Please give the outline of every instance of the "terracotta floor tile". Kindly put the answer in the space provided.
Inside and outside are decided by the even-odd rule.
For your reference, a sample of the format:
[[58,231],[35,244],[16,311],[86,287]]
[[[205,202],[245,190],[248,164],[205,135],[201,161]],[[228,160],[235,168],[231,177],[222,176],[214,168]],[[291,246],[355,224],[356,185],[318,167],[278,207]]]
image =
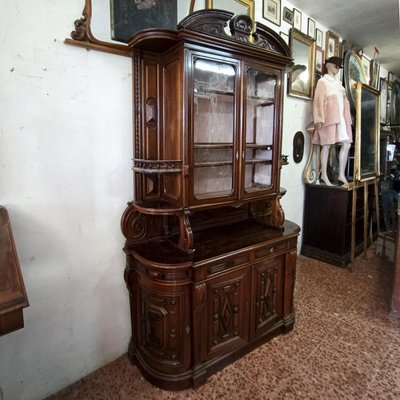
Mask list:
[[207,382],[199,388],[175,392],[161,390],[147,382],[124,355],[70,386],[47,398],[49,400],[248,400],[400,400],[400,320],[393,320],[389,316],[393,274],[393,266],[377,257],[373,246],[367,250],[366,257],[362,254],[355,260],[350,269],[344,269],[302,256],[298,257],[297,272],[294,298],[296,311],[296,319],[293,331],[277,337],[208,378]]

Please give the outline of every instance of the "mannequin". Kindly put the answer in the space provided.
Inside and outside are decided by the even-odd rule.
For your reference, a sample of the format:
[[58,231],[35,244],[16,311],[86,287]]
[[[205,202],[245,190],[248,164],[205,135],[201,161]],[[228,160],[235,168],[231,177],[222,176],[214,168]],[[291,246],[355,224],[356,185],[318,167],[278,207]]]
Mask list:
[[335,78],[342,66],[342,59],[339,57],[331,57],[325,62],[326,73],[318,82],[316,87],[313,106],[313,113],[314,125],[316,130],[312,142],[321,146],[321,178],[327,186],[332,186],[327,174],[328,159],[330,146],[337,143],[341,143],[341,148],[339,154],[339,173],[338,180],[346,186],[348,183],[345,174],[345,169],[347,162],[348,155],[352,141],[352,135],[350,105],[346,95],[345,90],[340,81]]

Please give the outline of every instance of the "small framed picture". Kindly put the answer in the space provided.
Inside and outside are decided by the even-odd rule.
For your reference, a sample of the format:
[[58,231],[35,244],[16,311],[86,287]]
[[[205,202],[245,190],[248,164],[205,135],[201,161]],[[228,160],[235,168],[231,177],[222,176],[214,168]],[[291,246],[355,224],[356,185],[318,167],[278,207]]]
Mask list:
[[317,46],[322,48],[323,46],[323,34],[321,30],[317,29],[316,30],[316,44]]
[[339,37],[331,31],[327,31],[326,33],[325,54],[326,59],[327,59],[334,56],[339,56]]
[[287,45],[288,44],[289,46],[289,35],[281,31],[280,33],[279,33],[282,38],[283,38]]
[[324,62],[324,50],[320,47],[316,46],[315,53],[315,72],[319,74],[323,74]]
[[281,0],[264,0],[263,3],[263,18],[279,26],[281,25]]
[[283,20],[290,24],[291,25],[293,25],[293,17],[294,19],[293,11],[286,7],[283,7],[283,17],[282,15]]
[[308,29],[307,31],[308,35],[314,39],[315,39],[316,35],[316,24],[314,20],[310,18],[308,18]]
[[294,28],[299,29],[297,30],[301,31],[302,21],[302,14],[298,9],[294,8],[293,11],[294,18],[293,19],[293,24]]

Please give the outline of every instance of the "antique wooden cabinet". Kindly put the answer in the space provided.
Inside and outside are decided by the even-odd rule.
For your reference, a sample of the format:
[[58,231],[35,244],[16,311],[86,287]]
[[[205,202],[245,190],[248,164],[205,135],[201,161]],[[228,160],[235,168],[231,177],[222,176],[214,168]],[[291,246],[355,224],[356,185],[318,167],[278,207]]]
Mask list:
[[[177,31],[152,29],[137,33],[129,43],[133,53],[134,143],[133,165],[135,189],[135,200],[129,203],[120,223],[126,239],[125,251],[127,258],[125,278],[130,295],[132,327],[132,338],[129,354],[147,379],[160,387],[172,390],[201,385],[209,375],[277,334],[292,329],[294,321],[293,296],[298,226],[286,220],[279,201],[285,192],[280,186],[281,152],[281,129],[284,73],[292,62],[289,48],[279,35],[261,24],[254,24],[248,16],[237,16],[221,10],[203,10],[190,15],[179,24]],[[225,33],[228,21],[231,33]]]
[[24,327],[23,309],[29,306],[27,295],[15,245],[10,221],[7,209],[0,205],[0,336]]
[[[352,262],[352,257],[359,255],[368,246],[371,234],[376,235],[378,229],[372,222],[372,217],[376,212],[376,197],[373,188],[375,180],[360,183],[356,186],[352,183],[347,186],[306,185],[304,208],[303,240],[300,254],[310,257],[341,267],[345,267]],[[365,189],[368,185],[372,186],[366,195]]]

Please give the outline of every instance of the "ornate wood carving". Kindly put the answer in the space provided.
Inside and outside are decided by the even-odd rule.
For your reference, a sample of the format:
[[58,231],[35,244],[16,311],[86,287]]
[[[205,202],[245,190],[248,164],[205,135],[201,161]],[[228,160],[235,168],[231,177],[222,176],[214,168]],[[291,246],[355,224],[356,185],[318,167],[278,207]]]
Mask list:
[[259,268],[257,282],[257,295],[255,300],[256,310],[256,325],[258,329],[264,325],[266,321],[277,314],[277,298],[278,276],[278,266],[274,266],[267,269],[263,268]]
[[210,351],[214,347],[226,342],[239,335],[240,335],[239,312],[241,305],[241,282],[236,281],[230,284],[212,286],[211,290],[209,290],[210,320]]
[[136,159],[135,157],[134,162],[133,169],[138,172],[154,173],[173,172],[181,172],[182,160],[154,160]]
[[131,53],[127,45],[117,44],[116,43],[99,40],[94,37],[91,30],[92,5],[91,0],[85,0],[85,6],[82,13],[83,17],[74,21],[75,30],[71,32],[71,36],[72,40],[68,38],[64,40],[66,44],[68,44],[87,48],[114,54],[131,57]]
[[231,33],[232,37],[239,41],[249,42],[251,33],[253,28],[253,21],[249,16],[245,15],[239,15],[232,18],[229,23]]
[[[205,19],[202,11],[195,12],[187,17],[178,25],[178,29],[189,29],[228,39],[247,43],[271,52],[275,52],[283,55],[287,57],[291,57],[291,53],[290,49],[283,39],[272,30],[265,26],[259,23],[255,23],[255,31],[252,35],[253,26],[253,22],[249,16],[245,15],[241,15],[233,17],[234,13],[220,10],[211,10]],[[225,31],[228,21],[231,32],[231,36],[227,35]]]
[[176,363],[180,363],[181,349],[181,344],[178,338],[177,331],[181,328],[177,325],[181,318],[180,305],[180,298],[177,296],[172,297],[168,296],[157,295],[153,293],[148,293],[142,289],[141,294],[141,314],[143,319],[143,323],[141,327],[142,331],[142,344],[148,352],[155,355],[160,360],[172,362]]
[[72,39],[80,41],[89,41],[89,38],[87,34],[86,22],[87,20],[86,5],[82,13],[83,17],[74,21],[75,30],[71,32],[71,35]]
[[179,243],[178,244],[180,248],[187,252],[192,253],[194,252],[193,245],[194,245],[193,238],[193,233],[189,218],[190,212],[188,209],[185,209],[182,215],[179,215],[179,219],[180,229],[181,234],[179,239]]
[[128,206],[122,216],[121,221],[121,229],[126,239],[131,240],[138,241],[158,235],[160,235],[164,232],[162,224],[162,218],[143,214],[137,211],[133,204],[134,203],[128,203]]
[[278,227],[282,227],[284,223],[285,219],[285,215],[282,206],[281,208],[280,200],[284,194],[280,193],[282,194],[278,194],[272,203],[271,224],[273,226]]

